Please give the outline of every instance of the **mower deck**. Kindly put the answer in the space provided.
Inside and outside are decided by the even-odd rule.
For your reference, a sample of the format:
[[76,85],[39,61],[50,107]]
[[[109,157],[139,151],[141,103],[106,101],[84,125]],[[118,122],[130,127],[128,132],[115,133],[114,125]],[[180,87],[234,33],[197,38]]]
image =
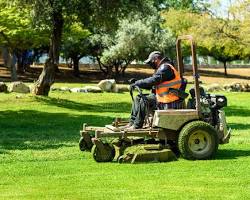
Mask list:
[[[90,150],[92,147],[92,152],[94,159],[98,162],[102,162],[111,161],[115,156],[115,149],[117,149],[118,154],[117,159],[119,163],[126,163],[149,162],[147,161],[156,162],[165,162],[175,160],[177,159],[175,154],[172,151],[167,144],[167,139],[165,134],[164,138],[166,139],[166,145],[156,144],[148,144],[144,143],[144,138],[156,138],[163,137],[162,134],[161,129],[157,128],[150,128],[146,127],[141,129],[137,129],[133,131],[120,130],[119,126],[126,124],[127,122],[122,123],[116,123],[115,126],[111,125],[107,125],[104,127],[87,126],[87,124],[83,124],[83,129],[80,133],[82,140],[81,142],[84,142],[84,146],[85,150]],[[120,138],[116,141],[114,141],[110,144],[103,142],[102,138]],[[90,132],[94,132],[95,134],[91,139],[90,133]],[[115,146],[116,148],[112,147]]]

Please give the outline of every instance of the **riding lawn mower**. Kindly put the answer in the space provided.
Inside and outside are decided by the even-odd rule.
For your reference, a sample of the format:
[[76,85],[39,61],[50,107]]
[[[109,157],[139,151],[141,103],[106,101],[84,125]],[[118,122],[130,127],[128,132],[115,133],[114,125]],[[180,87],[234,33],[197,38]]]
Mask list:
[[[144,128],[127,131],[120,128],[129,122],[116,117],[112,124],[101,127],[89,126],[84,123],[83,128],[80,132],[81,137],[79,143],[80,151],[91,151],[95,161],[100,162],[109,162],[113,161],[115,157],[119,163],[130,163],[152,161],[164,162],[166,161],[177,160],[177,157],[181,156],[186,159],[193,160],[209,159],[214,157],[218,149],[218,145],[228,143],[230,138],[231,130],[227,127],[225,115],[223,107],[227,106],[227,100],[225,96],[208,94],[199,85],[199,76],[197,68],[196,51],[195,43],[191,35],[178,37],[176,44],[178,71],[183,79],[184,68],[181,50],[181,43],[184,39],[190,41],[192,57],[192,67],[194,82],[194,86],[189,90],[189,94],[184,91],[175,93],[183,100],[183,106],[179,109],[157,110],[150,114],[145,121]],[[144,96],[141,89],[137,88],[139,95]]]

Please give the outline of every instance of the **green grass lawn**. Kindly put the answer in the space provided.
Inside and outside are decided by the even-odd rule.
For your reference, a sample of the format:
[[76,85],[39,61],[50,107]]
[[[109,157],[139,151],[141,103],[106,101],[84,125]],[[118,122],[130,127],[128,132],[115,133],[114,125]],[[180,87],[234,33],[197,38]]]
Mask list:
[[80,152],[78,148],[79,131],[83,122],[93,125],[101,126],[111,122],[115,116],[128,117],[130,109],[130,98],[128,93],[120,94],[105,93],[101,94],[78,94],[66,92],[51,92],[49,97],[36,97],[31,95],[9,94],[0,94],[0,199],[107,199],[241,199],[250,199],[250,93],[224,93],[228,98],[229,105],[226,109],[227,120],[233,131],[230,143],[220,147],[215,160],[199,161],[189,161],[181,158],[176,162],[139,164],[97,163],[93,160],[91,154],[87,152]]

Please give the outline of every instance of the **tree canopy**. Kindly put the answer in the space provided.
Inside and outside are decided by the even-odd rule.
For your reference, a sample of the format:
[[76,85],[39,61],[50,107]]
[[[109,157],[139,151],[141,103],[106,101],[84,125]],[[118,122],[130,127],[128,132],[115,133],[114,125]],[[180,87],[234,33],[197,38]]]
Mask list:
[[[226,64],[228,62],[239,59],[243,59],[247,57],[247,38],[249,38],[249,33],[247,29],[244,29],[248,21],[245,18],[244,23],[236,18],[231,18],[233,19],[215,17],[209,13],[200,13],[190,12],[187,10],[178,10],[170,9],[169,11],[161,13],[166,20],[163,27],[168,27],[174,32],[176,36],[184,34],[192,34],[195,38],[198,44],[198,51],[200,55],[206,55],[211,56],[225,64],[224,65],[225,71],[225,75],[227,75]],[[245,33],[243,38],[242,33]]]
[[249,0],[239,0],[236,4],[232,4],[227,17],[215,15],[211,10],[208,1],[188,0],[183,1],[179,0],[90,0],[83,1],[79,0],[70,1],[62,0],[12,0],[8,1],[0,0],[0,45],[8,47],[10,53],[10,57],[16,56],[20,62],[23,52],[31,49],[49,46],[48,55],[48,59],[45,64],[43,71],[35,85],[34,93],[41,95],[48,95],[50,86],[53,84],[59,61],[59,54],[74,61],[73,62],[75,76],[79,74],[79,60],[84,56],[91,56],[97,59],[101,69],[106,75],[111,76],[125,71],[126,67],[131,61],[137,60],[144,60],[150,51],[157,50],[164,52],[164,54],[171,57],[175,54],[174,41],[177,36],[185,34],[192,34],[198,42],[198,51],[200,55],[211,56],[224,63],[226,75],[226,63],[236,59],[249,59],[250,55],[250,31],[249,33],[250,17],[249,10],[250,4]]

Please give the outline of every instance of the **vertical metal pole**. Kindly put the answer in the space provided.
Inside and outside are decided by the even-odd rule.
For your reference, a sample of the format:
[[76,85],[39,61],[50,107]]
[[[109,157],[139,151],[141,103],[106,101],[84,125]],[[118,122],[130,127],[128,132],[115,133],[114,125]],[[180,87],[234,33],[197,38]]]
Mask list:
[[176,42],[177,58],[178,71],[180,74],[181,78],[183,77],[184,67],[182,58],[181,47],[181,39],[178,38]]
[[192,38],[191,40],[191,44],[192,58],[192,63],[193,73],[195,88],[196,104],[196,109],[197,111],[199,116],[201,116],[201,110],[200,101],[200,97],[199,80],[199,76],[197,66],[196,49],[195,43]]
[[181,52],[181,40],[189,40],[191,45],[192,59],[192,65],[194,81],[195,89],[196,107],[197,114],[201,117],[201,111],[200,98],[199,81],[199,77],[197,65],[196,50],[196,48],[194,40],[192,36],[190,35],[186,35],[178,37],[176,44],[177,55],[178,69],[178,70],[182,77],[184,69],[184,67]]

